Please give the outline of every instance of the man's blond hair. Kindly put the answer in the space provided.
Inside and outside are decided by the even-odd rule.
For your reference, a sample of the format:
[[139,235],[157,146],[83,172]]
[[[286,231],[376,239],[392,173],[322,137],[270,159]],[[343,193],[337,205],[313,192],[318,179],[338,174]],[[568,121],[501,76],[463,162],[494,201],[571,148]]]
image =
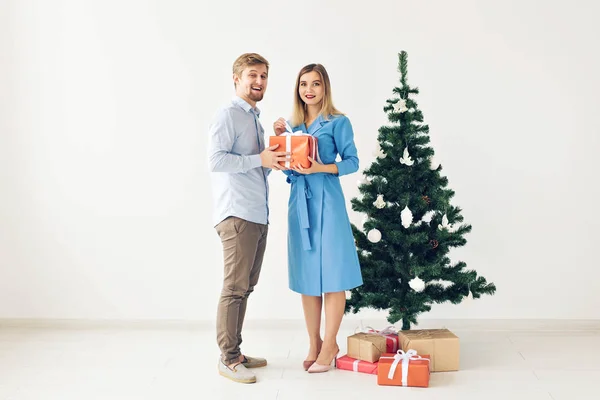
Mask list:
[[267,60],[259,54],[255,53],[245,53],[238,57],[235,61],[233,65],[233,74],[241,78],[242,73],[244,69],[248,67],[261,64],[266,66],[268,72],[269,68],[269,64]]

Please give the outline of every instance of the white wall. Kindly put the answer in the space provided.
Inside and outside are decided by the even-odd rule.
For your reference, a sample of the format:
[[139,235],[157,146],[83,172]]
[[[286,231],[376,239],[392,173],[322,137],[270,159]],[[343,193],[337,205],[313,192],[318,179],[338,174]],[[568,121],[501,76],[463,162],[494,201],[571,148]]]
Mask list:
[[[600,55],[597,44],[600,28],[593,23],[600,6],[594,1],[521,1],[483,2],[472,0],[420,2],[389,0],[354,6],[346,1],[215,1],[207,5],[194,1],[3,0],[0,16],[0,318],[214,319],[222,276],[220,243],[211,225],[211,204],[205,155],[207,126],[215,110],[232,96],[231,63],[241,52],[258,51],[271,62],[270,81],[260,116],[267,130],[277,117],[289,115],[295,74],[305,63],[322,62],[330,71],[336,105],[351,117],[363,168],[371,162],[378,127],[387,121],[381,109],[397,81],[397,52],[409,52],[409,82],[422,90],[417,100],[431,129],[431,138],[467,222],[474,226],[467,245],[453,254],[498,286],[498,294],[466,305],[437,305],[425,318],[600,318],[600,276],[596,250],[600,242],[597,165],[599,122],[593,114],[598,106]],[[285,319],[302,317],[298,296],[287,289],[285,222],[288,188],[280,174],[272,174],[272,224],[262,276],[248,311],[248,319]],[[357,195],[356,175],[342,179],[347,199]],[[384,314],[368,312],[360,314],[371,317]],[[351,212],[354,223],[361,217]]]

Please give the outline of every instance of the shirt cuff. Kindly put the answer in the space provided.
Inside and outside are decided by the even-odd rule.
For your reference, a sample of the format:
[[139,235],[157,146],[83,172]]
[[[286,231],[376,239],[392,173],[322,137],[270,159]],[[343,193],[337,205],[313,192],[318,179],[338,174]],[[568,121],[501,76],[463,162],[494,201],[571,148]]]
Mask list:
[[261,159],[260,154],[258,154],[254,155],[248,156],[250,167],[249,169],[252,169],[257,168],[262,166],[262,162]]

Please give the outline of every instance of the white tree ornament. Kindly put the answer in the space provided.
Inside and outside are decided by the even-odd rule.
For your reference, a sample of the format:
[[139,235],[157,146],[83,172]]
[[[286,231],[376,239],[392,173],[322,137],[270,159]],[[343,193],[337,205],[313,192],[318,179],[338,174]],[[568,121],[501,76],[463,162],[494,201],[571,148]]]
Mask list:
[[408,151],[408,150],[407,146],[404,150],[402,159],[401,157],[400,159],[400,163],[408,166],[412,166],[414,163],[414,159],[413,161]]
[[399,101],[394,104],[394,111],[397,113],[403,113],[407,111],[408,111],[408,109],[406,105],[406,100],[404,99],[399,99]]
[[433,170],[437,170],[440,164],[439,163],[436,159],[435,156],[431,156],[429,160],[430,162],[430,169]]
[[382,236],[381,232],[377,229],[373,229],[369,231],[367,235],[368,240],[372,242],[372,243],[376,243],[380,241],[382,237]]
[[383,199],[383,195],[382,194],[378,194],[376,201],[373,202],[373,204],[376,208],[381,209],[385,208],[386,207],[386,203]]
[[401,213],[401,219],[402,225],[406,228],[408,228],[411,224],[413,219],[413,215],[411,211],[408,207],[409,206],[405,206]]
[[469,290],[468,295],[464,297],[463,296],[462,303],[469,305],[473,302],[473,297],[472,293],[469,288]]
[[423,280],[421,280],[418,276],[409,281],[409,285],[414,291],[419,292],[423,291],[425,288],[425,284]]
[[449,232],[453,232],[454,230],[454,228],[452,224],[449,224],[448,217],[447,219],[447,214],[444,214],[443,218],[442,216],[442,222],[439,226],[438,224],[438,229],[441,230],[445,229],[449,231]]

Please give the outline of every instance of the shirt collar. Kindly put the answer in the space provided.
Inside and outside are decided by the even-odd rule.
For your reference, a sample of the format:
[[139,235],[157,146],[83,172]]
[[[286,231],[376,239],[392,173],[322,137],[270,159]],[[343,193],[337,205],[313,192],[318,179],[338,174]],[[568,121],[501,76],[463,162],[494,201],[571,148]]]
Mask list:
[[260,116],[260,110],[258,107],[252,108],[250,104],[249,104],[243,99],[238,96],[234,96],[233,99],[233,103],[237,105],[247,112],[253,111],[257,116]]

